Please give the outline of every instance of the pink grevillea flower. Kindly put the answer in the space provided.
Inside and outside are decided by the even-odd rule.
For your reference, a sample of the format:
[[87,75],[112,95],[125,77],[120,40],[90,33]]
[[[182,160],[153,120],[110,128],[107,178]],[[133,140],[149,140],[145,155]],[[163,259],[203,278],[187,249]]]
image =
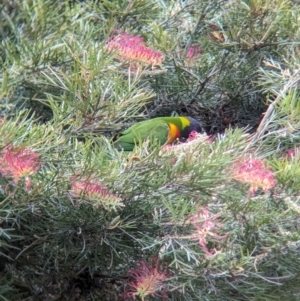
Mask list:
[[190,46],[187,52],[186,57],[189,60],[194,60],[200,57],[202,53],[202,52],[201,48],[196,45],[191,45],[193,46]]
[[238,159],[233,166],[232,173],[233,178],[237,181],[246,184],[250,184],[250,194],[254,194],[258,188],[262,188],[263,191],[266,192],[274,187],[277,183],[274,173],[271,171],[269,166],[265,166],[265,162],[263,160],[252,158],[245,158],[243,159]]
[[1,156],[0,163],[0,171],[3,177],[9,177],[13,178],[14,183],[18,183],[20,178],[25,178],[26,187],[29,191],[30,183],[29,176],[33,174],[39,170],[40,166],[40,160],[39,162],[40,155],[28,149],[24,148],[19,148],[8,145],[0,152]]
[[92,179],[85,178],[77,181],[76,177],[71,177],[71,186],[70,195],[74,198],[81,198],[81,197],[85,198],[89,201],[93,202],[97,206],[101,205],[108,210],[111,206],[113,208],[123,206],[122,199],[116,195],[109,192],[103,185],[99,184],[96,180]]
[[117,53],[117,58],[122,61],[135,61],[143,63],[147,65],[161,65],[164,60],[164,55],[160,52],[146,46],[144,41],[142,37],[134,36],[130,34],[126,33],[119,33],[119,34],[112,36],[107,42],[105,46],[108,51]]
[[211,136],[207,136],[206,134],[201,134],[195,131],[192,131],[189,135],[188,139],[186,141],[187,143],[193,141],[200,139],[204,142],[209,143],[213,143],[213,140]]
[[203,137],[203,134],[201,134],[195,131],[192,131],[189,135],[188,140],[187,138],[187,142],[193,141],[201,137]]
[[161,150],[164,152],[173,152],[182,151],[186,149],[190,149],[190,147],[196,143],[212,143],[213,141],[211,137],[212,136],[208,136],[205,134],[197,133],[196,131],[192,131],[189,135],[189,137],[184,141],[176,141],[176,143],[174,144],[168,144],[163,146]]
[[166,291],[167,291],[167,287],[164,281],[168,279],[170,275],[167,268],[161,270],[158,259],[154,259],[149,263],[144,261],[140,261],[139,267],[132,269],[128,271],[127,275],[132,281],[128,282],[129,290],[125,294],[125,298],[135,299],[137,297],[144,301],[147,296],[152,296],[156,295],[162,298],[167,298]]
[[219,214],[211,214],[207,207],[204,207],[189,219],[197,231],[193,234],[193,239],[198,241],[200,246],[204,251],[206,258],[215,255],[218,251],[215,249],[209,250],[207,244],[208,244],[207,237],[212,237],[216,239],[222,239],[228,236],[226,235],[220,235],[212,231],[219,229],[217,228],[222,228],[222,224],[215,221],[219,216]]

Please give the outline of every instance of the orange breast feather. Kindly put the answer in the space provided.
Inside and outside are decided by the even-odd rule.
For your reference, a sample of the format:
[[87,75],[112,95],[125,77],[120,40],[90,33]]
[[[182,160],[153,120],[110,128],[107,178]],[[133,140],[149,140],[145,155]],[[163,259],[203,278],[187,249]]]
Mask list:
[[168,139],[167,144],[169,144],[173,142],[178,138],[180,138],[180,132],[178,128],[175,124],[171,123],[169,123],[169,127],[170,129],[168,135]]

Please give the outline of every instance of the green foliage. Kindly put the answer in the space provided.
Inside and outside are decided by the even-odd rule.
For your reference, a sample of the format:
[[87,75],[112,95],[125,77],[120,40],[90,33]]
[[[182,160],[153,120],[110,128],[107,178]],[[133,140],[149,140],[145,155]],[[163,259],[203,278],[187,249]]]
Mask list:
[[[0,300],[123,300],[129,286],[141,285],[137,271],[145,272],[146,262],[155,257],[156,266],[148,270],[161,279],[152,278],[154,293],[144,288],[145,297],[136,291],[136,297],[145,300],[162,300],[164,292],[169,300],[252,300],[299,300],[299,216],[300,210],[299,115],[299,5],[287,0],[193,1],[158,0],[126,1],[55,1],[35,0],[31,1],[1,1],[0,6],[0,227]],[[148,140],[130,152],[120,152],[113,148],[112,137],[136,122],[153,117],[187,115],[198,119],[212,138],[204,134],[170,146],[154,145]],[[107,48],[107,40],[125,33],[131,34],[134,49],[146,50],[142,62],[126,57],[127,46],[122,55]],[[151,51],[158,51],[165,59],[159,67],[147,63],[147,55],[151,56]],[[251,165],[239,166],[243,159]],[[241,174],[234,173],[240,167]]]
[[274,168],[277,172],[277,178],[280,183],[286,187],[286,189],[290,190],[296,193],[299,191],[300,187],[299,177],[300,173],[300,165],[299,156],[296,155],[294,158],[287,158],[289,157],[282,159],[282,158],[273,160],[273,164]]

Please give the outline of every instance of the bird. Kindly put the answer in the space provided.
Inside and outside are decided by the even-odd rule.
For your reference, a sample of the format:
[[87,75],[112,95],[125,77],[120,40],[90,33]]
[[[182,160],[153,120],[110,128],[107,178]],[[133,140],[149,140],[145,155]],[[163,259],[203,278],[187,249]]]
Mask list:
[[143,121],[138,122],[133,125],[124,131],[116,135],[113,139],[114,143],[114,147],[118,150],[131,151],[135,148],[135,146],[149,139],[152,142],[157,143],[162,146],[163,145],[170,144],[179,139],[188,139],[192,131],[199,133],[203,132],[200,123],[195,118],[184,116],[179,116],[175,117],[158,117],[151,119]]

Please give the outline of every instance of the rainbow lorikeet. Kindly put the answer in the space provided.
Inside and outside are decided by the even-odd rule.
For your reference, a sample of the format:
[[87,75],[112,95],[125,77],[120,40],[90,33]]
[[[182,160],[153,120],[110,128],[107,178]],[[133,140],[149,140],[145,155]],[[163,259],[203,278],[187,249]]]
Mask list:
[[188,138],[191,132],[194,131],[201,133],[202,130],[199,122],[195,119],[191,117],[185,117],[182,116],[178,117],[159,117],[139,122],[133,125],[124,131],[117,135],[114,139],[114,146],[119,150],[132,151],[136,145],[148,139],[157,143],[160,145],[169,144],[173,143],[176,139]]

